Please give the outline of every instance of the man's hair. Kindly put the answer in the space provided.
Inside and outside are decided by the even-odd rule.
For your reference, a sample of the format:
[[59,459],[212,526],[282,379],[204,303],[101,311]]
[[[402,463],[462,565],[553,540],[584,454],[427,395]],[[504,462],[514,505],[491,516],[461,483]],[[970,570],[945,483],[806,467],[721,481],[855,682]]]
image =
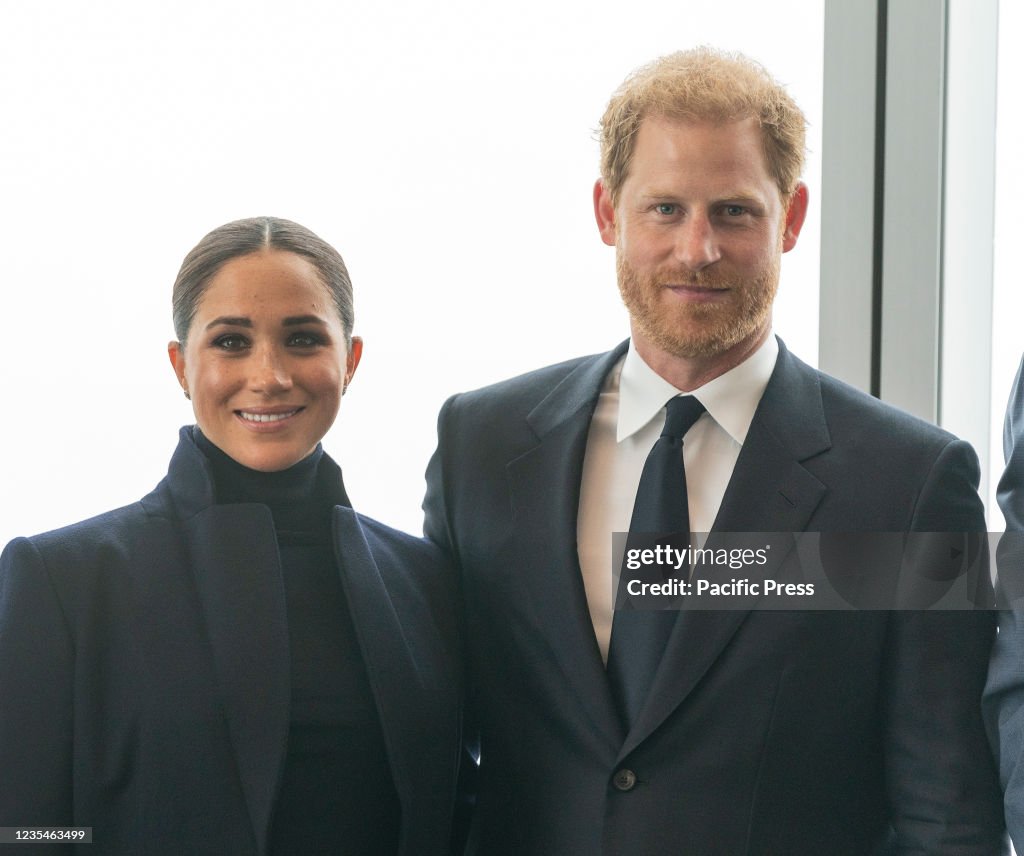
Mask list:
[[638,131],[644,118],[653,117],[676,120],[724,123],[753,118],[759,122],[766,165],[784,200],[795,190],[804,163],[806,118],[789,94],[760,64],[738,53],[727,53],[703,46],[662,57],[634,71],[612,96],[600,124],[601,177],[615,205],[628,173]]

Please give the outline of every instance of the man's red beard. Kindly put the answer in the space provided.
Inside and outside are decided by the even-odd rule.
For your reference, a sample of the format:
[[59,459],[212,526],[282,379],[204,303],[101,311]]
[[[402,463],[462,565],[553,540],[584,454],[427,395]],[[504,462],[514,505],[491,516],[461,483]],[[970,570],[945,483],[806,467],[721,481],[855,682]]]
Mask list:
[[[752,279],[744,281],[718,269],[696,271],[660,271],[649,277],[641,276],[621,254],[617,252],[617,270],[620,293],[634,323],[657,348],[676,357],[693,358],[713,357],[725,352],[766,327],[778,285],[779,265],[777,257]],[[685,302],[667,291],[666,284],[728,290],[725,299],[705,302]]]

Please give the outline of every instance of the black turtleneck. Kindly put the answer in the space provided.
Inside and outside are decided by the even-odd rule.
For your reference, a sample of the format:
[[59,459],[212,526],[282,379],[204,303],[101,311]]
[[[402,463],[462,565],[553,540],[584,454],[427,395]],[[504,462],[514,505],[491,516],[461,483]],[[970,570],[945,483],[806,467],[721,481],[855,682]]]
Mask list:
[[362,856],[392,856],[397,852],[400,811],[378,716],[335,561],[331,533],[331,512],[345,498],[340,484],[330,484],[319,478],[322,447],[285,471],[261,472],[242,466],[194,429],[194,439],[212,467],[216,503],[259,503],[269,507],[277,535],[286,596],[292,682],[289,743],[270,836],[270,856],[297,854],[355,854]]

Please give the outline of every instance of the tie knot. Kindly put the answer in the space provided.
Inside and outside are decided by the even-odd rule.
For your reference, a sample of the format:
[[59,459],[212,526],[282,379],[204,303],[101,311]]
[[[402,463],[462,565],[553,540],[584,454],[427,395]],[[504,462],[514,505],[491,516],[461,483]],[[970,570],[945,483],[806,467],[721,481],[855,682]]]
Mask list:
[[704,405],[691,395],[673,397],[666,405],[666,420],[661,436],[681,440],[690,428],[705,410]]

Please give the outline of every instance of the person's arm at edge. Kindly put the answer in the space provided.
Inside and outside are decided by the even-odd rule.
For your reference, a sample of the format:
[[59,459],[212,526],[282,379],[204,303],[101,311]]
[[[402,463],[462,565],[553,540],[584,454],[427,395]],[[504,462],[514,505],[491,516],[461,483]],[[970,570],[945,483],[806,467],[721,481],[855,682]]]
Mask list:
[[988,737],[997,762],[1004,794],[1004,808],[1008,830],[1016,848],[1024,853],[1024,599],[1024,499],[1024,360],[1021,362],[1008,403],[1004,422],[1003,445],[1006,467],[998,486],[998,501],[1006,522],[1006,536],[999,541],[997,575],[1001,601],[1012,608],[1000,610],[998,635],[993,650],[983,702],[983,710]]
[[[994,632],[995,616],[989,608],[970,611],[903,611],[891,613],[883,693],[885,701],[884,742],[888,797],[896,839],[895,853],[920,853],[977,856],[1007,853],[998,776],[989,753],[979,706]],[[977,457],[967,443],[953,440],[940,450],[917,499],[910,530],[985,533],[984,509],[977,492],[980,472]]]
[[[448,514],[447,485],[444,475],[448,470],[447,457],[452,446],[448,442],[447,419],[456,397],[452,396],[442,407],[438,419],[438,444],[428,464],[426,474],[426,494],[423,502],[424,516],[424,535],[445,553],[461,581],[461,569]],[[453,821],[452,852],[457,856],[463,852],[468,838],[470,822],[475,804],[480,753],[478,733],[473,712],[473,687],[467,668],[465,703],[463,718],[463,749],[458,778],[455,814]],[[465,620],[460,621],[461,637],[465,640]],[[468,656],[463,660],[468,663]]]
[[[31,542],[21,537],[11,542],[0,557],[0,826],[15,827],[37,826],[66,827],[74,825],[72,790],[74,647],[68,624],[43,559]],[[33,853],[67,853],[65,845],[41,845],[31,847]]]

